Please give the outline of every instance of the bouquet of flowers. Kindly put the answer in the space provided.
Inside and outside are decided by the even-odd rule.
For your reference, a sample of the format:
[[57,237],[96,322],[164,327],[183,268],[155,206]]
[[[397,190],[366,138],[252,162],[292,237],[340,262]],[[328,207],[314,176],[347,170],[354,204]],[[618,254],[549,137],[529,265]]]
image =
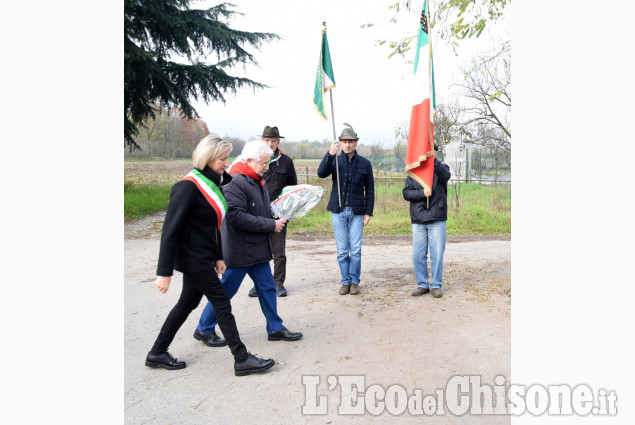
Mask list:
[[316,186],[305,184],[286,186],[278,197],[271,203],[271,207],[274,217],[288,220],[306,215],[319,201],[323,194],[323,188],[320,186]]

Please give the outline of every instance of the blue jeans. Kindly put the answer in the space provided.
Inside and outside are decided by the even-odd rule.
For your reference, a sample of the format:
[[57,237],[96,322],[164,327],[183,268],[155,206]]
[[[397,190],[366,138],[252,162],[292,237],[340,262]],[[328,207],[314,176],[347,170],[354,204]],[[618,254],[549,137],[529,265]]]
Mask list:
[[[442,220],[421,224],[412,223],[413,243],[413,250],[412,255],[416,278],[418,287],[434,289],[435,288],[442,288],[443,261],[446,239],[446,220]],[[427,262],[427,254],[429,249],[430,255],[432,282],[429,281]]]
[[[254,283],[261,309],[266,319],[266,329],[268,334],[273,334],[283,329],[283,322],[277,313],[277,299],[274,281],[269,262],[265,262],[248,267],[238,268],[234,268],[228,267],[222,277],[221,283],[227,295],[231,298],[236,294],[246,274],[248,274]],[[216,315],[214,308],[209,301],[201,314],[197,328],[201,333],[214,333],[217,322]]]
[[362,239],[363,229],[363,215],[354,215],[351,207],[344,207],[342,213],[332,213],[332,221],[337,250],[337,258],[342,276],[341,283],[345,285],[350,285],[350,283],[360,284]]

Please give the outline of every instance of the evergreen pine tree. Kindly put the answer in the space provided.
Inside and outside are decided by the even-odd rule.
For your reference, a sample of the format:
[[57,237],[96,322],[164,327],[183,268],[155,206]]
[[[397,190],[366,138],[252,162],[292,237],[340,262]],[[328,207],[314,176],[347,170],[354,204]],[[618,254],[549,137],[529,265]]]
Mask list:
[[[238,31],[230,28],[227,24],[233,15],[240,14],[231,9],[231,4],[224,3],[205,10],[189,8],[192,0],[124,0],[124,143],[130,149],[140,149],[133,137],[138,133],[138,126],[148,117],[154,118],[154,109],[157,103],[164,107],[178,106],[187,118],[199,117],[189,99],[203,98],[205,102],[216,101],[225,102],[225,93],[234,93],[241,87],[263,88],[267,86],[249,79],[230,76],[224,70],[239,64],[257,63],[254,57],[243,48],[247,43],[258,50],[262,43],[280,38],[276,34]],[[218,62],[212,64],[201,62],[201,58],[205,59],[213,54]]]

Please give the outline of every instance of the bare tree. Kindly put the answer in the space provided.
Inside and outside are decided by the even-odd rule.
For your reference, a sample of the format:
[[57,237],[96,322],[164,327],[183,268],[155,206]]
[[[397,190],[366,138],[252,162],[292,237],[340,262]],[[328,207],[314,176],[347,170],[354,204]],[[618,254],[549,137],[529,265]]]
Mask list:
[[410,123],[409,120],[405,120],[400,123],[396,126],[394,130],[395,140],[399,142],[402,142],[407,143],[409,132],[409,127]]
[[401,140],[397,140],[393,148],[393,153],[396,161],[400,164],[405,164],[405,160],[406,150],[407,145],[405,141]]
[[393,149],[396,161],[400,164],[399,167],[401,168],[402,164],[405,168],[405,158],[407,149],[407,145],[409,132],[409,122],[410,121],[406,120],[397,125],[394,130],[395,142]]
[[455,181],[451,185],[452,193],[455,201],[455,205],[457,209],[460,207],[460,203],[462,184],[460,180],[464,178],[463,171],[463,162],[465,159],[465,144],[460,144],[456,149],[452,149],[450,155],[446,155],[446,162],[449,166],[453,177]]
[[226,135],[222,138],[232,144],[232,150],[230,154],[230,156],[236,157],[236,156],[240,155],[244,146],[246,142],[245,140],[237,136],[230,136]]
[[386,151],[385,145],[385,141],[381,140],[376,140],[375,138],[369,146],[370,147],[371,155],[378,157],[380,157],[384,155]]
[[466,118],[465,115],[466,113],[465,108],[457,104],[438,104],[436,111],[436,116],[434,122],[434,140],[438,147],[451,142],[461,140],[461,134],[463,127],[463,122]]
[[308,157],[309,149],[310,147],[307,139],[299,142],[296,148],[296,151],[299,158],[303,159]]
[[[466,78],[460,83],[454,85],[462,88],[466,99],[466,113],[469,117],[464,123],[464,131],[468,139],[475,143],[482,143],[486,140],[498,142],[501,147],[510,151],[511,137],[511,42],[505,42],[499,49],[490,55],[472,60],[469,68],[462,68]],[[491,131],[495,128],[499,131]],[[485,135],[489,139],[484,139]]]
[[370,152],[370,161],[376,164],[378,169],[381,169],[383,164],[382,165],[383,158],[386,153],[386,147],[385,149],[386,142],[383,140],[379,140],[375,139],[369,146]]
[[476,164],[482,174],[483,169],[494,170],[494,178],[497,179],[499,169],[502,168],[511,170],[511,146],[504,133],[498,128],[482,126],[481,128],[474,132],[475,136],[472,141],[481,147],[486,154],[484,157],[479,150],[480,163]]
[[483,175],[484,163],[480,148],[473,151],[471,167],[475,169],[476,169],[476,174],[480,179]]

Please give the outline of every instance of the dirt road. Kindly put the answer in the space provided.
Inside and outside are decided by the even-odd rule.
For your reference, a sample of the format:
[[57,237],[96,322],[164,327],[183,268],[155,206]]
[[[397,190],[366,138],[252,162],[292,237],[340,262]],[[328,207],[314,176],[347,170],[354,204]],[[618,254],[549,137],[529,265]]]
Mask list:
[[[182,278],[176,272],[168,294],[160,294],[154,287],[162,214],[125,224],[124,415],[126,424],[363,424],[374,423],[489,424],[510,424],[510,416],[453,415],[447,407],[444,414],[427,415],[382,399],[381,392],[431,395],[443,390],[454,375],[480,375],[482,384],[493,386],[495,377],[500,374],[510,383],[511,241],[507,238],[450,238],[446,247],[443,298],[435,299],[428,295],[413,298],[409,293],[415,288],[410,237],[365,237],[363,242],[361,295],[340,296],[335,244],[332,237],[289,236],[288,243],[287,297],[278,299],[279,313],[290,330],[304,332],[304,339],[294,342],[267,342],[264,319],[256,299],[246,296],[253,283],[247,278],[231,303],[242,339],[250,352],[273,359],[278,363],[267,374],[238,378],[233,375],[233,360],[227,347],[209,348],[192,338],[204,301],[189,317],[170,348],[170,352],[187,363],[187,368],[176,371],[154,370],[144,366],[144,360],[167,314],[178,298]],[[361,414],[356,414],[348,401],[356,394],[347,387],[347,380],[363,381],[357,401]]]

